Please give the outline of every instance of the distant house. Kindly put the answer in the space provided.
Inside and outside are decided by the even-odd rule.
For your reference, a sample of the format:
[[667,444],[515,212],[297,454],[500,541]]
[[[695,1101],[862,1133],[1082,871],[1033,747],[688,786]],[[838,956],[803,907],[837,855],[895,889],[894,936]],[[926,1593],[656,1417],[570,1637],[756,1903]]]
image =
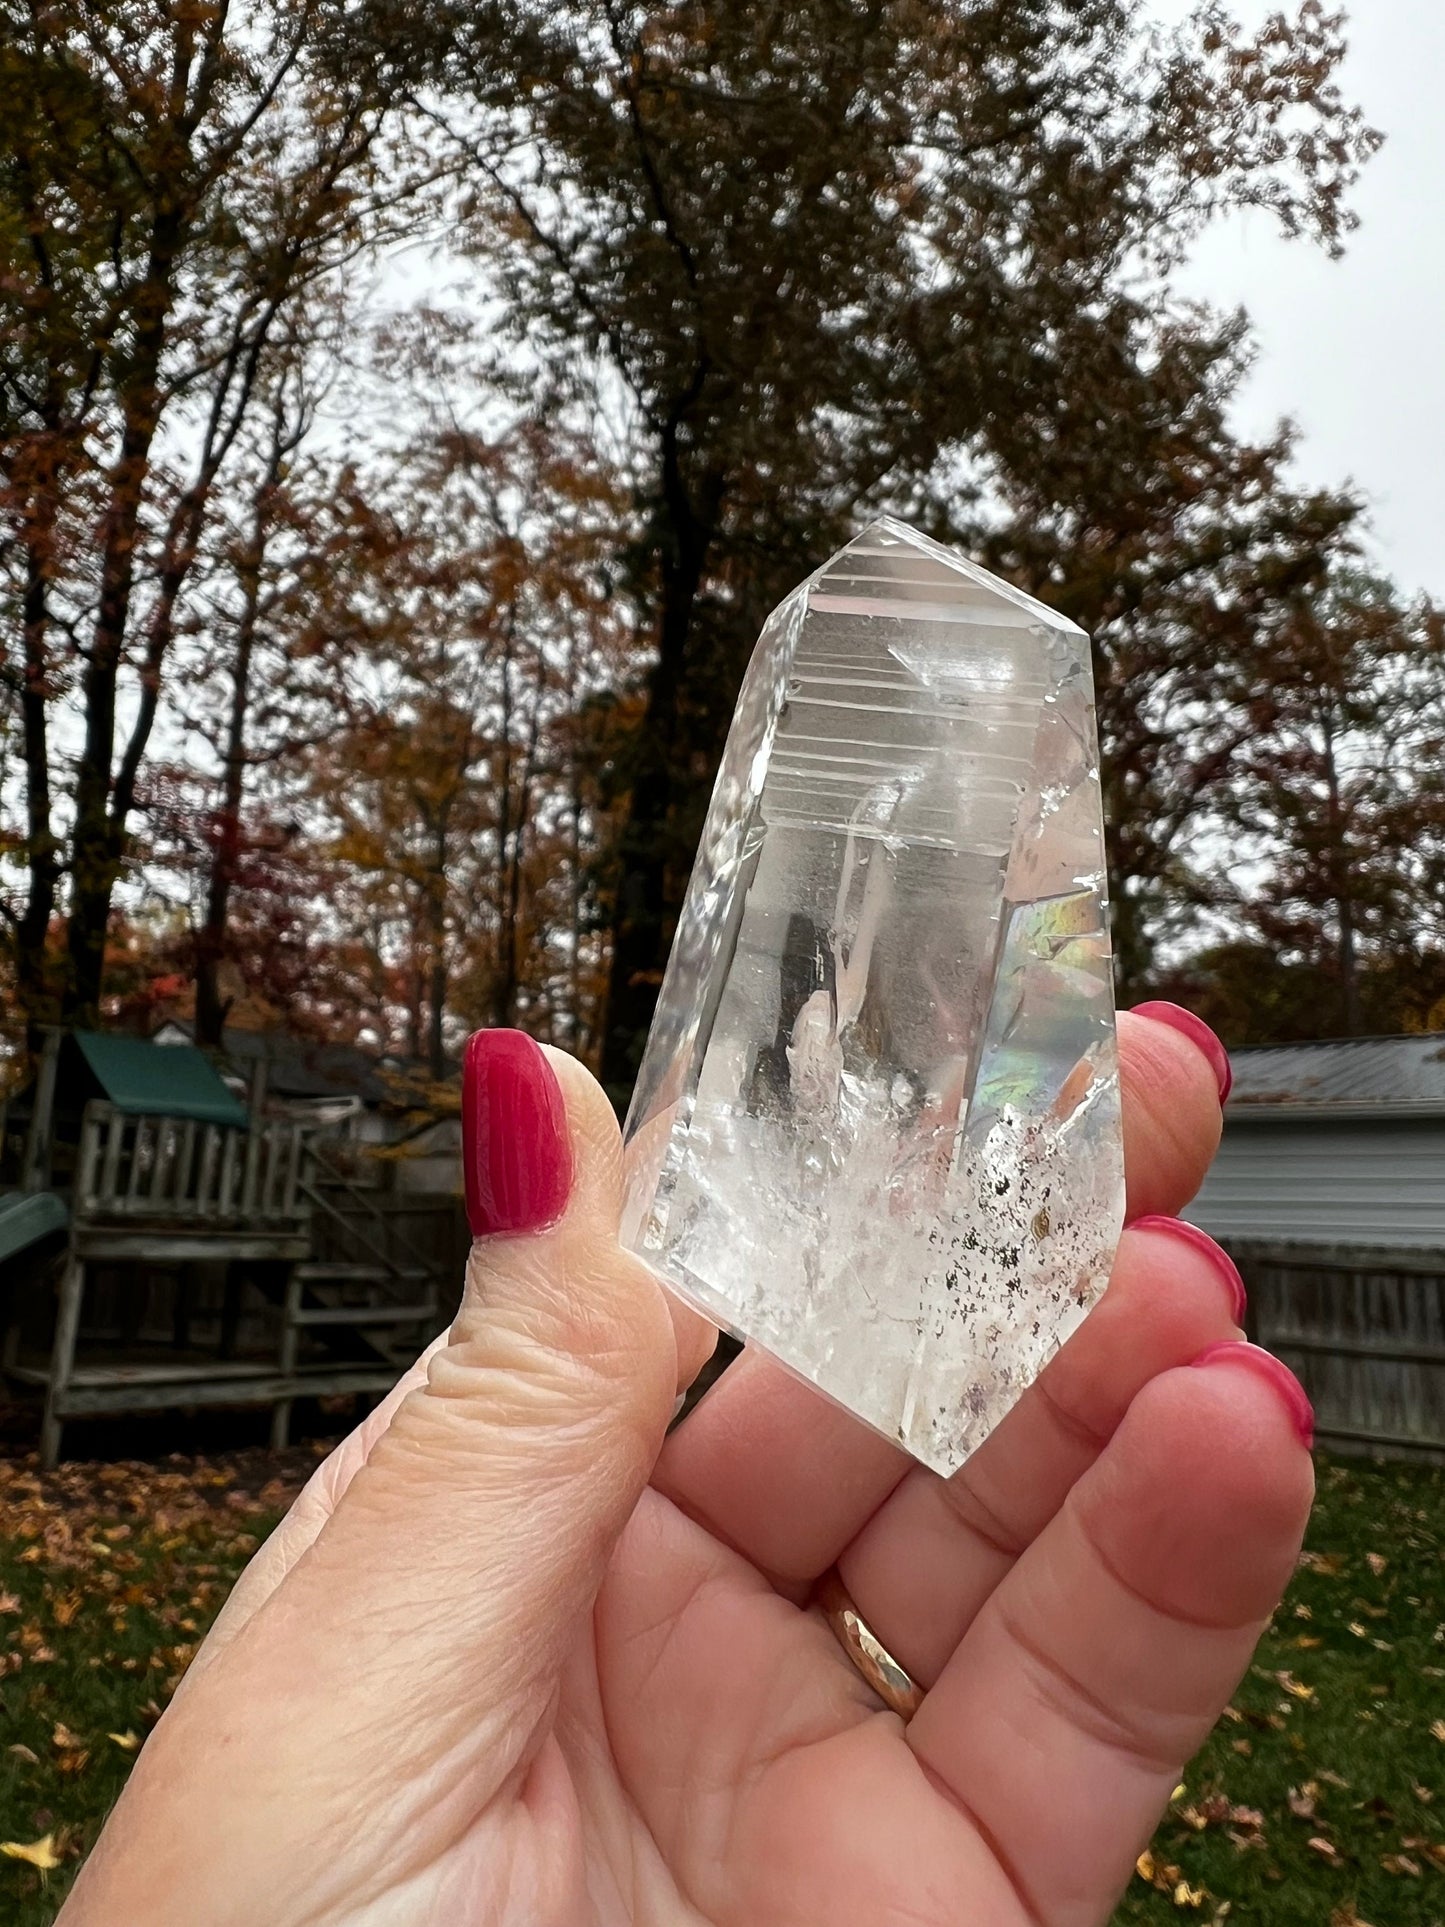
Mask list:
[[[454,1114],[435,1115],[438,1097],[459,1080],[460,1065],[449,1062],[447,1077],[439,1088],[421,1065],[401,1057],[370,1052],[358,1046],[313,1039],[280,1030],[225,1029],[219,1063],[223,1078],[250,1099],[260,1089],[266,1109],[326,1127],[334,1142],[387,1152],[389,1188],[426,1194],[460,1191],[460,1125]],[[182,1020],[170,1019],[159,1028],[151,1041],[162,1046],[190,1046],[194,1027]]]
[[1232,1250],[1247,1278],[1256,1335],[1295,1367],[1315,1400],[1321,1438],[1342,1445],[1445,1456],[1445,1033],[1246,1048],[1233,1054],[1234,1080],[1219,1157],[1188,1215]]

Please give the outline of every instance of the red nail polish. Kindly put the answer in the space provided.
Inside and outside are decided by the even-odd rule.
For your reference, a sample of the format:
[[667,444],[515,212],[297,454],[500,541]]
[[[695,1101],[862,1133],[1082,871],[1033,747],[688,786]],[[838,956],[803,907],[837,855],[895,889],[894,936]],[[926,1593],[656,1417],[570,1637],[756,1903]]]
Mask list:
[[1194,1044],[1206,1057],[1215,1073],[1221,1104],[1225,1102],[1232,1086],[1232,1070],[1227,1052],[1213,1030],[1192,1012],[1167,1001],[1152,1001],[1133,1006],[1133,1013],[1172,1027]]
[[474,1033],[468,1040],[464,1058],[462,1104],[464,1176],[468,1217],[474,1237],[532,1232],[552,1224],[564,1211],[572,1182],[572,1154],[565,1105],[557,1079],[542,1049],[521,1031],[502,1029]]
[[1241,1276],[1231,1257],[1213,1238],[1196,1226],[1180,1219],[1164,1215],[1148,1215],[1132,1221],[1129,1228],[1164,1233],[1189,1244],[1209,1260],[1223,1280],[1231,1297],[1233,1316],[1236,1323],[1243,1324],[1247,1305],[1247,1293]]
[[1314,1435],[1314,1413],[1310,1400],[1296,1377],[1280,1360],[1261,1348],[1244,1341],[1223,1341],[1207,1348],[1191,1362],[1192,1367],[1203,1367],[1222,1360],[1243,1365],[1271,1384],[1285,1405],[1297,1434],[1306,1448],[1312,1447]]

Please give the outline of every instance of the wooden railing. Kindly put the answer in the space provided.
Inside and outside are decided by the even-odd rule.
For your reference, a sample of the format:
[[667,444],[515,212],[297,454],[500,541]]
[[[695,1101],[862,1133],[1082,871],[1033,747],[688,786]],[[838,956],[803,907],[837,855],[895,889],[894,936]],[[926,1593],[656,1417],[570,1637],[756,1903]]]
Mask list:
[[106,1102],[91,1102],[83,1118],[72,1210],[77,1219],[118,1219],[208,1224],[280,1225],[300,1223],[308,1214],[301,1191],[304,1127],[293,1120],[268,1119],[247,1130],[193,1120],[125,1113]]

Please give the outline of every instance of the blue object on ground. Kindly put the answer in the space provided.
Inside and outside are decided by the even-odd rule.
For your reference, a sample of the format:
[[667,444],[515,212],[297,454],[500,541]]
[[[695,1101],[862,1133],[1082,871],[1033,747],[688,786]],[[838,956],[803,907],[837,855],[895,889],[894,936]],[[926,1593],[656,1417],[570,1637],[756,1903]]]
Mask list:
[[0,1264],[54,1232],[66,1229],[69,1222],[69,1212],[64,1200],[51,1191],[31,1191],[0,1195]]

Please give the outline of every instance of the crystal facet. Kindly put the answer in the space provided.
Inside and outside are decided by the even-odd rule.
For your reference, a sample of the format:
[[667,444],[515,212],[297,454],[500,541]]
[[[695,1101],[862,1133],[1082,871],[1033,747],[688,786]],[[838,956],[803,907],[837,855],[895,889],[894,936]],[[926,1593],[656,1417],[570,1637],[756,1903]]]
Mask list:
[[878,520],[783,601],[764,627],[740,696],[630,1111],[623,1239],[708,1317],[760,1346],[939,1472],[955,1470],[994,1427],[1102,1293],[1122,1217],[1123,1180],[1098,757],[1087,636],[1064,618],[901,522]]

